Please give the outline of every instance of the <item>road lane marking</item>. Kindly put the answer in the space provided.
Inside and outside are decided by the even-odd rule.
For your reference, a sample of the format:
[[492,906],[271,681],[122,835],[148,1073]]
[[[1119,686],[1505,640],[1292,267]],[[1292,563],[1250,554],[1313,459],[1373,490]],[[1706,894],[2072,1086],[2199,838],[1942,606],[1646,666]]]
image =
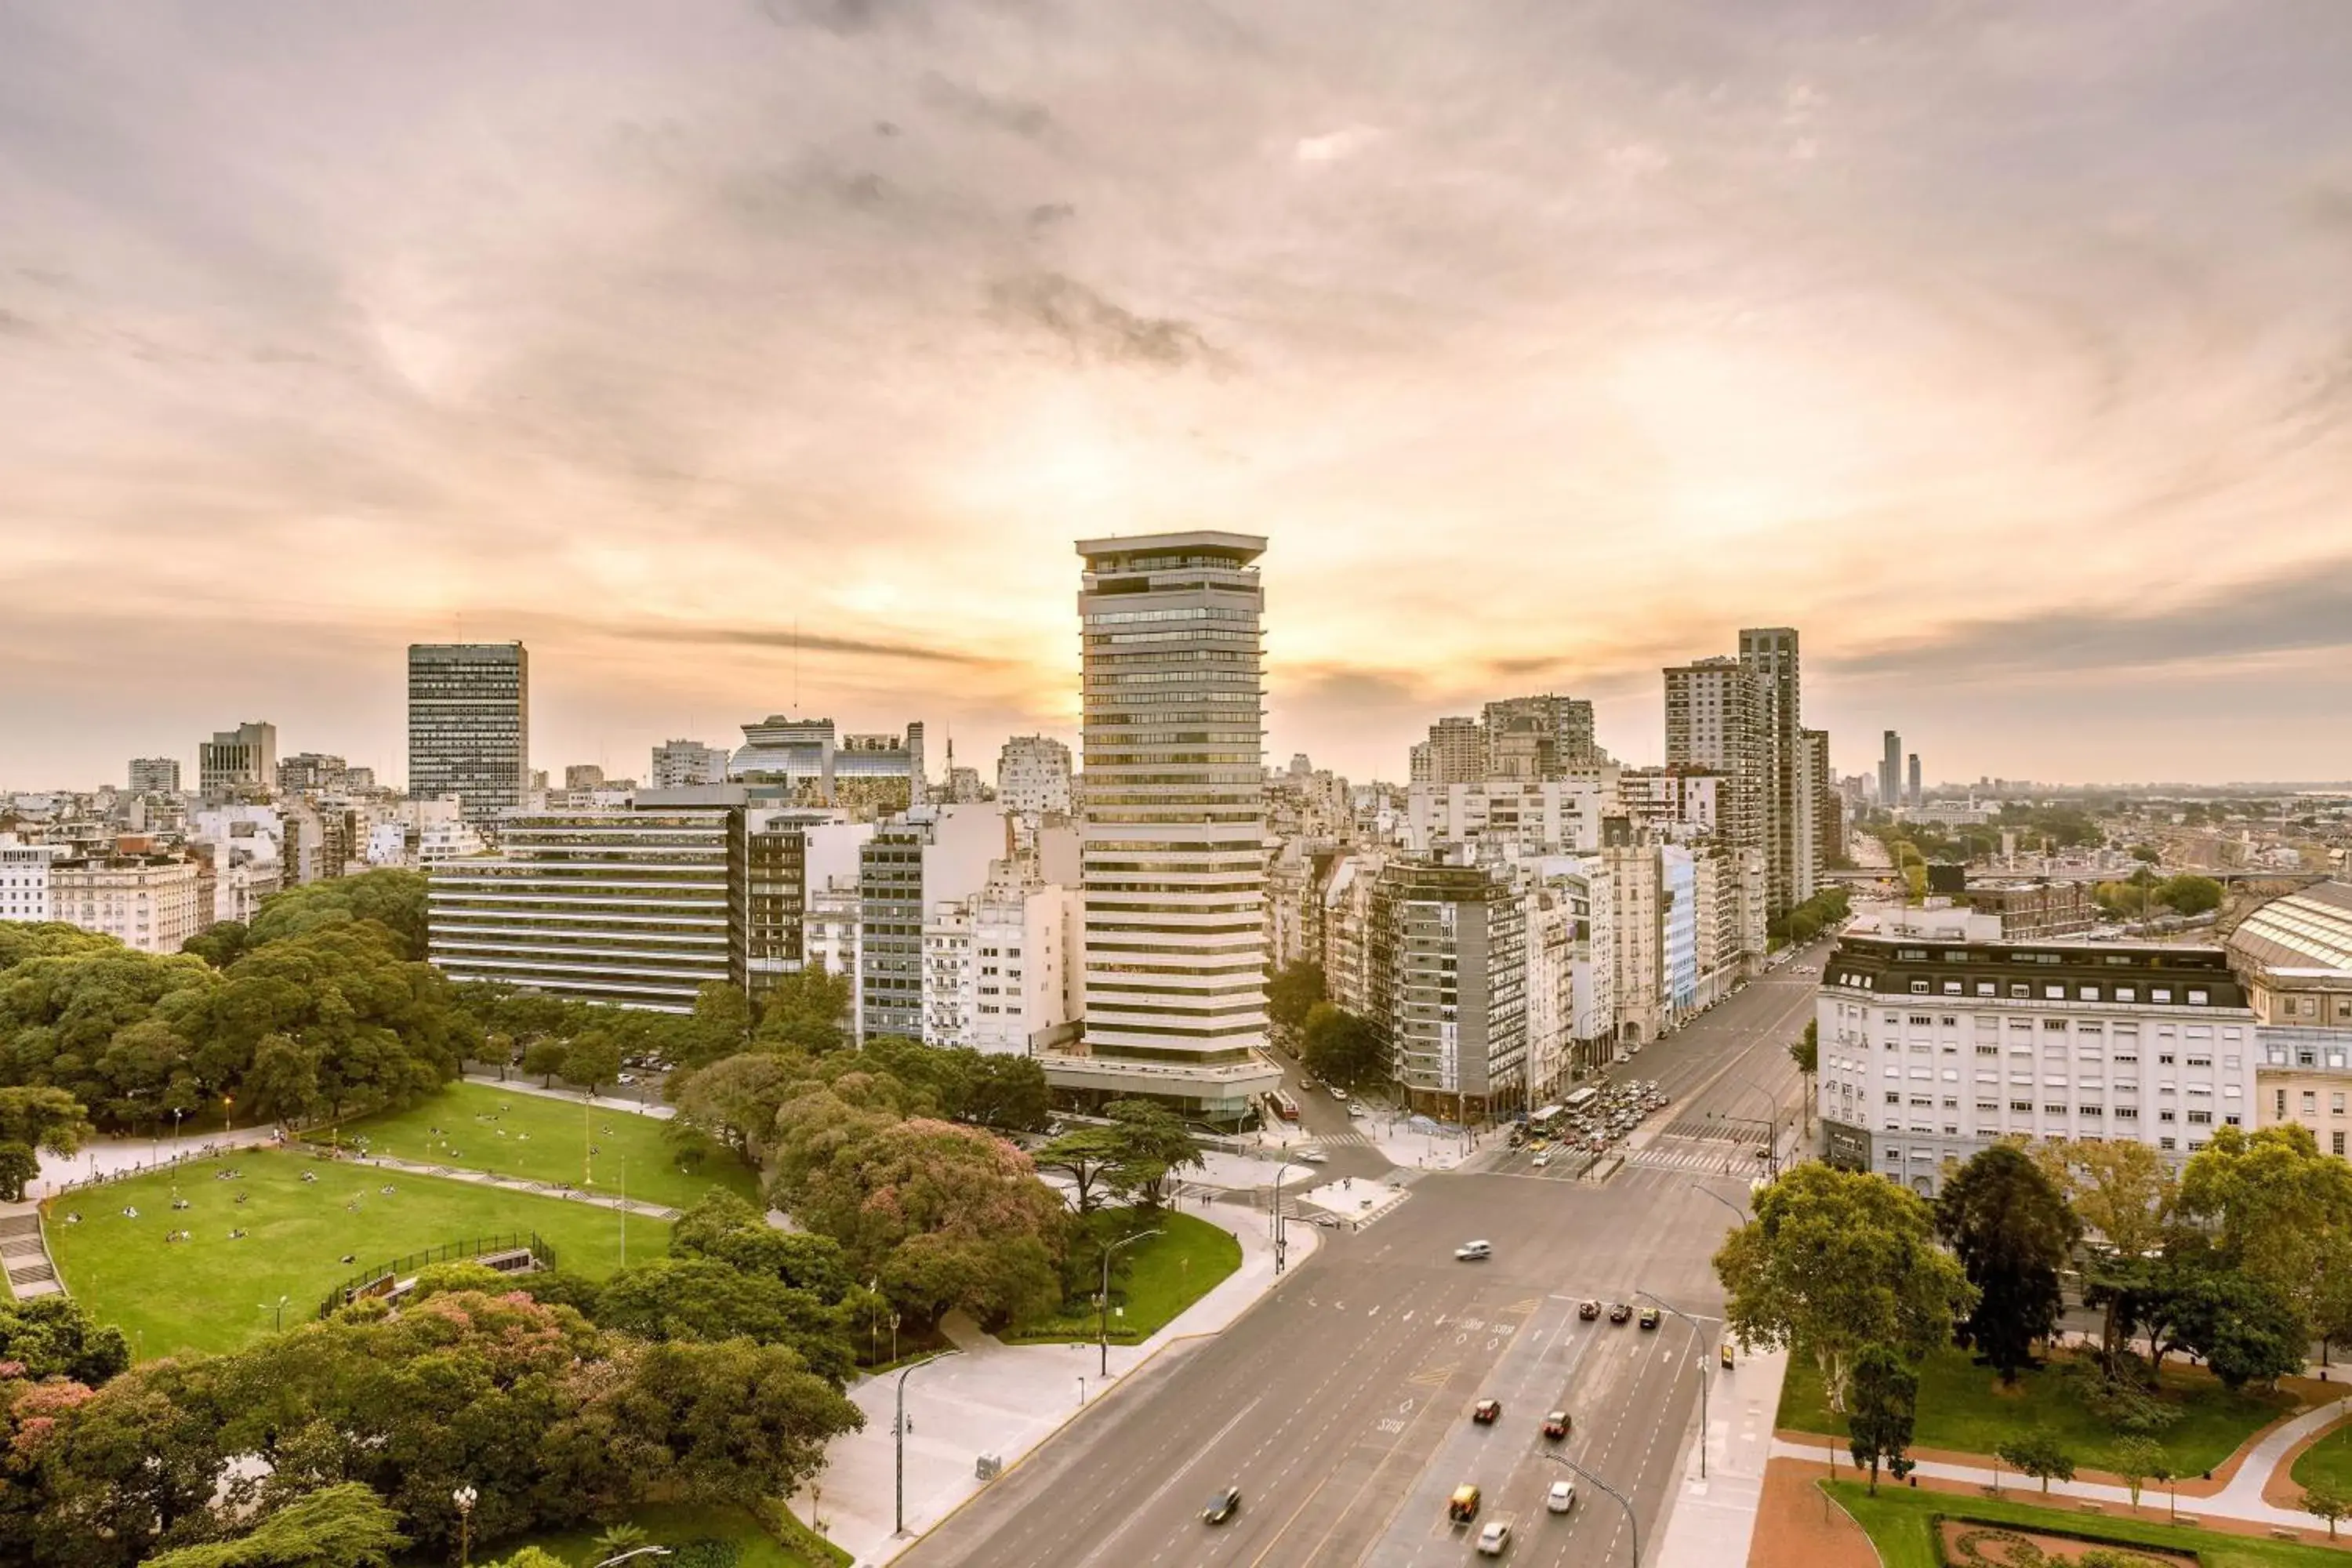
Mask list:
[[1080,1568],[1092,1564],[1138,1520],[1141,1518],[1211,1451],[1216,1444],[1255,1408],[1266,1396],[1262,1394],[1240,1409],[1214,1434],[1196,1449],[1193,1457],[1173,1473],[1139,1505],[1130,1510],[1127,1520],[1081,1562]]

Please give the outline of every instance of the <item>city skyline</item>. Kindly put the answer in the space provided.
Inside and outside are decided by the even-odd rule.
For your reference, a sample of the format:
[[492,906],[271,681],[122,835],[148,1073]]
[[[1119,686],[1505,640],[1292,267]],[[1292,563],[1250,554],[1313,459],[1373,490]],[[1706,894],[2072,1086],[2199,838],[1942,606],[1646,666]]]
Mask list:
[[1267,534],[1269,742],[1355,777],[1402,777],[1405,748],[1437,717],[1529,690],[1591,697],[1604,743],[1639,760],[1662,754],[1657,676],[1748,624],[1803,628],[1811,722],[1853,773],[1889,724],[1948,773],[2077,781],[2352,775],[2352,743],[2309,716],[2342,700],[2352,575],[2334,519],[2352,428],[2337,280],[2352,258],[2345,36],[2182,4],[2114,15],[1954,14],[1910,26],[1837,5],[1786,25],[1720,1],[1580,18],[1537,8],[1433,28],[1417,10],[1022,15],[780,1],[680,21],[621,9],[401,14],[358,36],[327,15],[244,13],[13,13],[0,27],[0,198],[25,219],[0,246],[0,462],[11,475],[11,607],[0,626],[0,771],[12,787],[92,784],[257,713],[288,740],[399,774],[400,652],[409,642],[521,639],[539,655],[533,763],[640,772],[649,745],[786,710],[865,727],[918,714],[985,756],[1007,732],[1075,733],[1076,647],[1059,562],[1069,538],[1209,527]]

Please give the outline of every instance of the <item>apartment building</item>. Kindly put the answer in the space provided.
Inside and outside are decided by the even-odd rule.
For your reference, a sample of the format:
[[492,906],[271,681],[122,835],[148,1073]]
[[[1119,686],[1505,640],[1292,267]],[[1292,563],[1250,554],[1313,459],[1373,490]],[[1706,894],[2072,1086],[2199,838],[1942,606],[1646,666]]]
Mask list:
[[996,774],[996,797],[1000,807],[1032,821],[1047,814],[1068,815],[1072,809],[1072,758],[1069,747],[1060,741],[1042,734],[1008,737],[1001,748]]
[[929,801],[923,723],[910,722],[902,732],[844,733],[831,719],[796,720],[778,715],[741,726],[745,741],[730,760],[727,776],[731,780],[778,786],[783,803],[806,806],[840,806],[869,819],[898,813]]
[[58,918],[52,913],[51,868],[54,862],[72,853],[68,846],[42,843],[27,845],[13,835],[0,835],[0,921],[45,922]]
[[1019,857],[992,864],[986,884],[969,898],[940,905],[925,928],[924,1040],[931,1045],[1024,1056],[1055,1040],[1075,1016],[1069,1002],[1073,927],[1068,917],[1077,905],[1071,890],[1042,880],[1034,858]]
[[2084,932],[2105,920],[2095,896],[2094,884],[2088,882],[2033,879],[1967,884],[1965,897],[1969,909],[1999,918],[2002,939],[2011,941],[2042,940]]
[[1488,844],[1514,854],[1575,853],[1599,847],[1602,817],[1617,810],[1618,771],[1613,764],[1587,770],[1585,776],[1538,780],[1493,778],[1444,784],[1418,784],[1410,787],[1407,804],[1407,844],[1412,855],[1430,858],[1447,845]]
[[1817,1005],[1820,1047],[1818,1102],[1829,1159],[1933,1193],[1948,1173],[1998,1138],[2137,1140],[2179,1162],[2204,1144],[2217,1127],[2255,1125],[2256,1016],[2221,948],[1955,941],[1878,933],[1858,921],[1826,961]]
[[248,721],[235,730],[215,732],[199,746],[199,788],[206,802],[266,798],[275,784],[277,771],[277,731],[272,723]]
[[50,919],[116,938],[131,948],[148,953],[172,953],[208,924],[200,897],[198,864],[191,858],[141,849],[126,839],[115,853],[56,858],[49,866]]
[[647,779],[650,788],[666,789],[725,784],[730,754],[726,748],[709,746],[688,739],[672,739],[652,748]]
[[923,1039],[925,923],[938,905],[967,899],[985,885],[992,862],[1010,857],[1013,847],[1008,818],[992,805],[923,806],[877,825],[858,851],[858,886],[860,901],[858,1037],[887,1035]]
[[493,821],[502,813],[520,809],[530,784],[528,652],[520,642],[488,644],[411,645],[408,650],[408,788],[418,798],[458,797],[462,819],[477,826]]
[[1451,1118],[1487,1119],[1527,1105],[1528,969],[1526,914],[1519,899],[1507,882],[1476,867],[1397,862],[1383,868],[1373,886],[1366,952],[1370,1020],[1384,1032],[1391,1047],[1391,1070],[1415,1110]]
[[156,794],[169,795],[177,794],[181,787],[182,768],[178,758],[132,758],[128,765],[128,791],[135,795]]
[[279,760],[275,772],[277,792],[280,797],[294,797],[338,793],[345,789],[349,765],[344,758],[331,754],[303,752]]

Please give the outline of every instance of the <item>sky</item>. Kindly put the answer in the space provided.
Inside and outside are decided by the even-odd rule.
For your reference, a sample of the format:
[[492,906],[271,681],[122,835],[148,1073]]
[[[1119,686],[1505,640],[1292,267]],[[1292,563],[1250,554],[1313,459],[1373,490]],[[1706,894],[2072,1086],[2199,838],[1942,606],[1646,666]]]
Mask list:
[[1807,718],[1858,773],[1898,727],[1930,779],[2214,780],[2352,777],[2352,17],[2342,0],[1771,0],[1392,4],[1379,0],[801,0],[378,5],[214,1],[0,9],[0,787],[91,786],[245,720],[401,777],[406,643],[521,638],[533,661],[533,763],[636,773],[666,736],[719,742],[772,711],[880,730],[921,718],[986,773],[1007,732],[1076,733],[1076,538],[1202,526],[1265,534],[1268,754],[1394,780],[1429,722],[1491,698],[1552,689],[1596,699],[1602,743],[1634,763],[1661,757],[1660,666],[1731,650],[1741,625],[1801,628]]

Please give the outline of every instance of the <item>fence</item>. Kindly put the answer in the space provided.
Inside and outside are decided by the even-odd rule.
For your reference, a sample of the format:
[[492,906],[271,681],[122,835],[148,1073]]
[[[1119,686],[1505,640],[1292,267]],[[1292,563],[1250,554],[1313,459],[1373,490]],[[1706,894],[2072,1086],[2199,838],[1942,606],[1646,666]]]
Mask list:
[[205,1161],[219,1161],[257,1150],[283,1148],[282,1141],[270,1141],[258,1143],[208,1143],[168,1156],[135,1163],[122,1167],[47,1184],[47,1195],[54,1197]]
[[517,1232],[454,1242],[406,1255],[352,1275],[322,1300],[318,1315],[322,1318],[362,1297],[388,1294],[400,1278],[434,1264],[509,1252],[527,1253],[538,1268],[551,1269],[556,1267],[556,1251],[535,1232]]

